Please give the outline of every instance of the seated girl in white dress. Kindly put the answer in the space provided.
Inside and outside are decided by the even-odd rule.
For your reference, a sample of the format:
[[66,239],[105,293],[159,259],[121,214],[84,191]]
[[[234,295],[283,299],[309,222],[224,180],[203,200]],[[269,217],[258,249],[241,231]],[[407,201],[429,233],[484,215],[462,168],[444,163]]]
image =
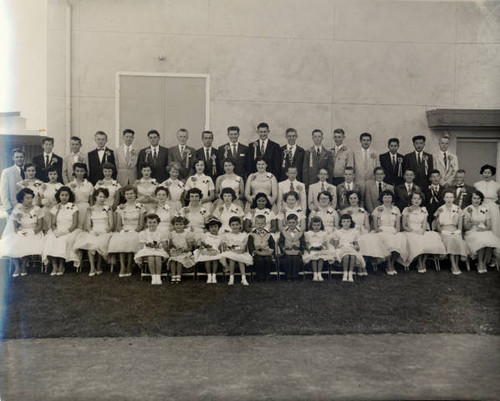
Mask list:
[[199,248],[194,251],[194,258],[196,263],[200,262],[204,262],[207,275],[207,284],[216,284],[217,280],[216,276],[221,253],[221,236],[219,232],[222,225],[221,221],[215,217],[211,217],[206,224],[207,232],[202,236]]
[[204,159],[197,159],[194,164],[195,170],[195,174],[187,178],[185,186],[185,190],[188,191],[193,188],[197,188],[201,190],[202,195],[201,202],[202,205],[209,213],[212,209],[212,203],[215,198],[215,186],[211,177],[205,174],[204,173],[205,167],[205,163]]
[[55,197],[56,192],[64,185],[57,181],[58,179],[58,174],[56,166],[52,166],[47,169],[48,182],[41,185],[40,192],[39,191],[41,205],[43,210],[43,230],[46,234],[50,230],[51,226],[51,216],[50,211],[53,206],[57,204],[57,201]]
[[113,164],[106,162],[101,165],[103,175],[103,179],[98,181],[94,187],[95,189],[100,188],[107,188],[109,192],[109,196],[106,200],[106,205],[110,206],[114,210],[115,210],[120,200],[120,193],[121,185],[117,181],[112,178],[113,173],[115,168]]
[[223,168],[225,173],[217,178],[215,184],[215,191],[217,199],[214,204],[214,208],[218,207],[221,202],[220,195],[221,191],[225,188],[232,188],[235,192],[237,198],[234,202],[244,209],[244,191],[245,191],[243,178],[235,174],[234,175],[235,161],[231,158],[226,158],[223,162]]
[[151,177],[152,172],[152,168],[151,164],[147,163],[142,163],[139,167],[140,172],[142,177],[135,181],[134,185],[137,189],[138,193],[137,202],[141,203],[145,208],[147,213],[151,213],[154,209],[156,205],[155,191],[158,186],[157,180]]
[[120,261],[120,269],[119,278],[132,276],[132,262],[135,254],[140,248],[139,237],[139,233],[142,229],[144,224],[144,218],[146,211],[142,204],[137,202],[137,189],[131,185],[127,185],[122,190],[125,202],[118,207],[115,214],[116,225],[115,230],[110,240],[108,251],[110,254],[115,253],[119,253]]
[[43,262],[46,264],[50,261],[53,267],[51,275],[63,275],[65,270],[65,262],[73,262],[76,267],[79,267],[80,259],[74,249],[74,244],[81,231],[78,227],[78,209],[74,203],[74,194],[68,186],[63,186],[56,192],[55,196],[57,203],[50,211],[51,217],[51,228],[48,232],[45,239],[42,255]]
[[244,230],[248,233],[252,231],[255,226],[255,217],[259,215],[264,215],[266,218],[266,225],[264,228],[268,231],[275,234],[278,230],[277,219],[276,215],[272,209],[272,206],[266,194],[264,193],[258,193],[254,198],[253,202],[249,210],[245,216],[244,221]]
[[155,214],[149,214],[145,216],[145,229],[139,233],[139,242],[143,246],[135,255],[135,263],[142,264],[144,260],[147,260],[149,269],[151,276],[151,285],[162,285],[161,275],[162,265],[163,261],[169,257],[166,251],[165,251],[168,239],[166,235],[158,229],[158,227],[160,220],[159,216]]
[[311,267],[313,272],[313,281],[324,281],[322,275],[323,265],[325,260],[334,261],[336,258],[336,251],[329,249],[329,233],[325,229],[324,225],[320,217],[315,216],[310,219],[310,230],[305,232],[305,239],[306,249],[302,257],[304,263],[311,263]]
[[253,265],[253,259],[248,250],[248,234],[242,231],[242,225],[241,220],[237,217],[231,217],[229,224],[232,232],[223,234],[222,239],[222,244],[221,263],[229,269],[229,278],[228,285],[234,285],[234,276],[235,264],[238,263],[241,276],[241,284],[248,287],[248,283],[246,279],[246,265]]
[[435,211],[435,223],[437,231],[441,233],[441,238],[446,248],[446,252],[450,257],[452,274],[457,275],[461,274],[461,273],[458,263],[459,258],[466,260],[468,253],[467,246],[462,236],[463,217],[463,213],[459,206],[453,203],[455,199],[455,192],[450,190],[445,190],[443,197],[445,203]]
[[226,232],[230,232],[229,221],[231,217],[235,216],[240,218],[243,218],[245,214],[242,208],[233,202],[236,200],[236,194],[232,188],[224,188],[221,193],[221,198],[223,203],[216,207],[213,213],[213,216],[219,219],[222,224],[221,231],[222,233]]
[[306,231],[306,211],[302,209],[299,200],[299,194],[295,191],[291,191],[284,194],[283,197],[284,204],[278,216],[278,227],[280,231],[286,228],[286,223],[288,215],[293,214],[297,215],[299,219],[299,229],[304,232]]
[[162,186],[158,186],[155,191],[156,201],[156,205],[153,211],[153,213],[159,216],[160,220],[158,230],[168,236],[171,228],[171,221],[172,215],[170,206],[168,204],[168,194],[169,192],[167,188]]
[[488,207],[483,204],[484,196],[479,190],[474,190],[471,198],[472,204],[464,209],[465,219],[464,217],[465,238],[470,254],[473,259],[477,259],[477,271],[481,274],[487,272],[487,264],[491,257],[493,250],[500,248],[500,238],[495,235],[492,231],[492,222]]
[[71,188],[75,195],[75,204],[79,210],[79,223],[78,228],[82,228],[86,220],[87,211],[90,207],[90,203],[94,189],[92,184],[87,180],[87,167],[85,163],[73,163],[73,173],[74,179],[67,184]]
[[337,212],[332,205],[333,200],[333,196],[330,192],[325,190],[319,193],[317,197],[317,209],[311,211],[309,218],[310,219],[315,216],[320,217],[325,227],[325,229],[330,235],[334,230],[339,227],[339,216]]
[[403,229],[406,235],[409,253],[406,261],[402,261],[405,267],[409,267],[415,258],[418,258],[417,269],[419,273],[426,273],[425,260],[428,254],[435,254],[443,256],[447,253],[441,238],[438,233],[429,230],[427,219],[428,214],[426,208],[421,206],[424,200],[424,194],[419,190],[412,193],[410,201],[411,206],[404,208],[402,214]]
[[178,162],[170,162],[167,167],[170,177],[159,185],[167,188],[169,192],[169,198],[167,202],[170,207],[172,214],[179,213],[183,206],[182,200],[185,189],[185,185],[183,181],[179,177],[180,170],[181,166]]
[[173,228],[169,234],[168,246],[167,249],[170,256],[169,263],[171,274],[171,282],[178,285],[181,281],[182,272],[183,268],[189,268],[194,266],[195,262],[192,250],[194,247],[195,242],[193,234],[187,227],[190,223],[186,217],[179,215],[173,217],[171,223]]
[[16,196],[18,203],[14,208],[0,244],[0,257],[11,257],[15,270],[12,277],[25,276],[27,273],[26,267],[30,256],[35,255],[42,255],[44,240],[42,231],[43,217],[43,212],[40,207],[34,204],[35,193],[29,188],[22,188]]
[[41,206],[40,199],[40,194],[41,188],[44,183],[40,180],[36,178],[36,166],[31,163],[26,163],[23,168],[25,175],[25,179],[16,183],[16,187],[20,190],[24,188],[28,188],[32,190],[34,194],[33,205],[36,206]]
[[363,267],[365,266],[365,261],[362,254],[360,252],[358,241],[360,235],[359,230],[355,229],[355,225],[351,215],[347,214],[340,215],[340,228],[333,233],[333,243],[337,251],[337,259],[342,262],[343,270],[343,276],[342,281],[353,282],[354,280],[354,269],[356,266]]
[[[109,243],[112,236],[112,231],[114,224],[114,219],[113,212],[110,206],[106,205],[106,200],[109,196],[109,191],[105,188],[98,188],[94,193],[95,204],[90,208],[86,214],[86,220],[83,226],[84,231],[82,231],[76,240],[74,246],[75,250],[87,250],[90,267],[89,277],[102,274],[102,258],[107,259]],[[97,252],[97,269],[96,267],[95,256]]]

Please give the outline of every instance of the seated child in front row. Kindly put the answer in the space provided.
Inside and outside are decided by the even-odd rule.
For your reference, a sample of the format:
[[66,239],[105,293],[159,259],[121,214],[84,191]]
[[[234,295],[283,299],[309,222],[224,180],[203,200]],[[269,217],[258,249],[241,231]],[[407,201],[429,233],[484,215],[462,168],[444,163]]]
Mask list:
[[191,251],[193,249],[194,241],[192,234],[186,227],[189,223],[189,220],[183,216],[178,215],[173,217],[172,222],[173,230],[169,233],[168,249],[170,256],[169,262],[171,270],[171,282],[176,284],[181,282],[181,276],[183,267],[188,268],[194,266],[195,263],[193,255]]
[[207,284],[216,284],[217,282],[216,275],[219,261],[221,257],[221,236],[219,236],[219,231],[223,223],[217,217],[211,217],[206,224],[207,232],[203,234],[199,248],[194,251],[195,263],[204,262],[207,274]]
[[311,263],[313,274],[313,281],[324,281],[322,274],[323,265],[325,260],[331,261],[335,260],[336,254],[334,250],[330,250],[328,244],[328,239],[329,235],[326,231],[323,223],[320,217],[315,216],[310,219],[310,227],[311,229],[304,234],[305,238],[306,250],[303,255],[303,259],[304,263]]
[[253,256],[253,260],[257,281],[268,281],[271,268],[274,263],[272,256],[274,254],[275,242],[271,233],[265,229],[266,223],[266,217],[263,215],[257,215],[255,218],[255,229],[248,235],[248,247],[249,253]]
[[305,247],[305,239],[304,234],[298,227],[298,216],[294,214],[287,215],[286,221],[287,227],[281,230],[279,240],[279,246],[282,253],[282,259],[286,277],[286,280],[294,280],[298,279],[298,275],[302,262],[302,257]]
[[139,233],[139,242],[144,246],[135,255],[134,261],[139,264],[146,259],[148,263],[148,267],[151,275],[151,285],[162,285],[161,276],[162,262],[168,258],[168,254],[165,250],[166,244],[166,237],[164,232],[157,229],[160,222],[159,216],[155,214],[147,214],[145,218],[146,229]]

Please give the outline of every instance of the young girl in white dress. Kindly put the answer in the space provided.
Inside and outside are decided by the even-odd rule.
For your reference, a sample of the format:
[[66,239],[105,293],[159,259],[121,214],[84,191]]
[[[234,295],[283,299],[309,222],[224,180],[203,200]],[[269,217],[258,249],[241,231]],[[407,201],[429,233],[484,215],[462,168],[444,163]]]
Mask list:
[[459,206],[453,203],[455,199],[455,192],[450,190],[445,190],[443,197],[445,203],[435,211],[435,223],[437,231],[441,233],[441,238],[446,248],[446,252],[450,257],[452,274],[457,275],[461,274],[461,273],[458,263],[459,258],[466,261],[468,253],[467,245],[462,237],[463,217],[463,213]]
[[64,185],[57,181],[58,179],[58,174],[56,166],[52,166],[47,169],[47,174],[49,181],[41,185],[40,192],[39,191],[41,205],[43,209],[43,230],[45,233],[49,231],[51,227],[51,216],[50,212],[53,206],[57,204],[57,201],[55,197],[56,192]]
[[204,173],[205,167],[205,163],[204,159],[197,159],[194,164],[195,170],[195,174],[187,178],[185,186],[185,190],[188,191],[193,188],[197,188],[201,190],[202,194],[201,201],[202,206],[209,212],[212,210],[212,203],[215,198],[215,186],[211,177],[205,174]]
[[115,180],[112,177],[114,169],[114,165],[110,163],[104,162],[101,167],[103,175],[103,179],[97,182],[94,188],[107,188],[109,192],[109,196],[106,200],[106,204],[115,210],[120,200],[120,193],[121,185]]
[[231,231],[229,225],[229,221],[231,217],[235,216],[240,218],[243,218],[245,214],[242,208],[233,202],[236,200],[236,194],[232,188],[224,188],[221,193],[221,198],[223,203],[216,207],[212,215],[219,219],[222,224],[221,231],[222,233]]
[[278,230],[277,219],[276,215],[272,209],[272,206],[266,194],[264,193],[258,193],[254,198],[253,202],[249,210],[245,216],[244,221],[244,229],[247,233],[251,232],[254,227],[255,229],[255,217],[259,215],[264,215],[266,218],[266,225],[264,228],[268,231],[275,234]]
[[[102,274],[102,259],[107,259],[109,243],[112,236],[112,231],[114,224],[114,216],[111,207],[104,203],[109,196],[109,191],[105,188],[98,188],[94,193],[95,204],[89,208],[83,228],[84,229],[77,238],[74,245],[75,250],[87,250],[90,267],[89,277]],[[96,267],[95,256],[97,253],[97,269]]]
[[180,168],[180,164],[177,162],[170,162],[167,167],[170,177],[159,185],[167,188],[169,192],[169,198],[167,202],[171,209],[171,214],[179,213],[183,206],[182,202],[183,196],[185,189],[185,185],[183,181],[179,178]]
[[337,212],[332,205],[333,197],[330,192],[325,190],[319,193],[317,197],[317,206],[318,210],[314,210],[310,212],[309,218],[316,217],[320,217],[325,227],[325,229],[330,235],[339,225],[339,216]]
[[329,241],[328,239],[330,234],[325,230],[324,225],[320,217],[315,216],[310,219],[310,230],[305,232],[305,239],[306,249],[302,257],[304,263],[311,263],[313,274],[313,281],[324,281],[322,274],[324,260],[328,260],[332,261],[336,259],[336,253],[334,250],[330,250],[328,245]]
[[167,243],[167,238],[165,234],[158,229],[158,227],[160,220],[159,216],[155,214],[149,214],[145,216],[145,223],[146,227],[139,235],[139,241],[143,247],[136,253],[135,258],[136,263],[142,264],[144,260],[147,260],[151,276],[151,285],[162,285],[161,275],[162,265],[163,261],[167,259],[168,255],[165,250]]
[[[0,243],[0,257],[11,257],[15,268],[13,277],[24,276],[28,273],[26,269],[29,256],[42,254],[44,239],[42,231],[43,217],[43,212],[40,207],[34,204],[35,193],[29,188],[22,188],[16,196],[18,202],[15,206],[11,214],[10,220],[5,230],[4,235]],[[11,229],[9,229],[12,223]]]
[[215,217],[211,217],[206,224],[207,231],[203,236],[199,245],[199,248],[194,251],[194,258],[196,263],[200,262],[204,262],[207,275],[207,284],[216,284],[217,282],[216,274],[218,269],[218,265],[221,253],[221,237],[219,233],[222,224],[220,220]]
[[63,186],[56,192],[55,196],[57,203],[50,211],[51,217],[51,228],[48,232],[45,239],[42,255],[43,261],[46,265],[50,259],[53,269],[50,275],[63,275],[65,270],[65,262],[73,262],[76,267],[79,267],[80,260],[74,249],[74,244],[77,237],[81,231],[78,227],[78,209],[74,203],[74,194],[68,186]]
[[492,223],[488,207],[483,204],[484,196],[480,191],[474,190],[471,198],[472,204],[464,209],[464,218],[465,238],[470,254],[473,259],[477,259],[477,271],[481,274],[487,272],[487,264],[491,257],[493,250],[500,248],[500,238],[495,235],[492,231]]
[[108,251],[110,254],[115,253],[119,253],[120,261],[120,269],[119,278],[132,276],[132,264],[134,253],[140,249],[139,234],[143,227],[144,221],[144,217],[146,213],[145,209],[141,204],[137,202],[137,189],[131,185],[127,185],[122,190],[125,202],[118,207],[115,214],[116,225],[115,232],[112,236],[109,245]]
[[242,225],[241,220],[237,217],[231,217],[229,224],[231,231],[230,233],[225,233],[222,237],[222,247],[223,251],[221,255],[221,263],[229,269],[229,278],[228,285],[234,285],[234,276],[235,264],[238,263],[239,269],[241,276],[241,283],[245,286],[249,286],[246,277],[246,265],[253,265],[253,260],[248,251],[248,234],[242,231]]
[[160,186],[155,190],[156,202],[157,202],[155,207],[153,213],[159,216],[160,220],[158,230],[167,236],[170,231],[171,227],[171,220],[172,216],[171,209],[167,202],[168,198],[168,188]]
[[428,254],[435,254],[443,256],[447,253],[441,238],[437,232],[432,231],[428,231],[428,227],[427,218],[428,214],[426,208],[421,206],[423,202],[424,197],[421,191],[414,191],[411,196],[410,202],[411,206],[404,208],[402,214],[402,222],[406,237],[409,251],[407,260],[402,263],[408,268],[414,259],[418,258],[417,269],[419,273],[426,273],[425,260]]
[[334,245],[337,250],[337,259],[341,261],[343,266],[343,276],[342,281],[347,282],[354,282],[354,269],[356,266],[363,267],[365,266],[365,261],[362,254],[361,255],[358,241],[359,235],[359,230],[355,229],[355,225],[351,215],[347,214],[340,215],[340,228],[334,232],[333,239]]
[[139,168],[142,176],[143,177],[135,181],[134,186],[136,186],[138,194],[137,202],[141,203],[146,209],[147,213],[151,213],[155,209],[156,203],[155,192],[158,187],[158,183],[155,179],[151,177],[152,171],[152,166],[148,163],[142,163]]
[[25,175],[25,179],[16,183],[16,187],[20,190],[24,188],[28,188],[32,190],[34,194],[33,205],[40,206],[40,192],[42,187],[44,183],[40,180],[36,178],[36,166],[31,163],[26,163],[23,168]]
[[82,228],[83,225],[86,220],[87,211],[90,207],[90,203],[94,189],[91,183],[87,179],[87,167],[85,163],[73,163],[73,174],[74,178],[68,185],[72,190],[75,195],[75,204],[79,210],[79,223],[78,228]]
[[284,204],[282,209],[278,215],[279,229],[280,230],[286,229],[286,223],[288,215],[293,214],[297,215],[299,218],[299,229],[305,232],[306,230],[306,216],[305,212],[300,205],[299,200],[299,194],[295,191],[291,191],[284,194],[283,197]]
[[190,223],[184,216],[177,215],[173,217],[171,224],[173,228],[169,235],[168,245],[167,249],[170,256],[169,263],[171,274],[171,282],[178,285],[181,281],[182,272],[183,268],[189,268],[194,266],[195,262],[192,251],[195,241],[192,232],[185,227]]
[[215,184],[215,190],[217,199],[214,204],[214,208],[218,207],[222,201],[220,197],[221,191],[225,188],[232,188],[236,194],[237,198],[234,202],[244,210],[244,203],[243,205],[245,187],[244,189],[244,182],[243,178],[239,176],[234,173],[235,163],[232,158],[225,158],[223,162],[223,168],[225,173],[217,178]]

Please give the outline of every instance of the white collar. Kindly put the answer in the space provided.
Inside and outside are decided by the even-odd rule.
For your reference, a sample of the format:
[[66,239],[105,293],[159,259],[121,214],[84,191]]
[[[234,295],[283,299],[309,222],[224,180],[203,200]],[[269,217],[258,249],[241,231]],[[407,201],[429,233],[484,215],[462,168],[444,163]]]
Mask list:
[[155,146],[155,147],[151,145],[150,146],[151,151],[159,151],[159,145]]
[[127,150],[131,150],[133,149],[132,146],[133,145],[127,146],[124,144],[123,143],[124,150],[127,151]]
[[52,159],[53,154],[52,152],[48,154],[46,154],[45,151],[43,155],[44,159],[48,156],[50,161],[51,157]]
[[296,144],[292,145],[288,144],[287,143],[286,148],[292,151],[294,151],[295,150],[297,145]]
[[422,157],[423,155],[423,151],[420,152],[416,151],[415,152],[415,153],[418,158],[419,153]]
[[234,143],[230,141],[228,142],[230,143],[228,143],[230,147],[236,146],[237,148],[239,144],[239,141],[238,141]]

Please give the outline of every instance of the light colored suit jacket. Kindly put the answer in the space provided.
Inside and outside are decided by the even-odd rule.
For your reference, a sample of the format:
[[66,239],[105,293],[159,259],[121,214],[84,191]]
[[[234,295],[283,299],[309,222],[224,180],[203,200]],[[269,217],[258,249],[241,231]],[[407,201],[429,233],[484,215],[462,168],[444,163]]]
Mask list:
[[[66,155],[63,159],[63,164],[62,177],[64,184],[67,184],[73,180],[73,164],[75,163],[74,158],[74,154],[73,153]],[[83,152],[78,152],[77,157],[78,155],[78,162],[86,164],[88,169],[88,160],[87,155],[82,153]]]
[[[370,181],[366,183],[364,202],[366,210],[371,214],[375,208],[381,204],[379,198],[378,183],[375,181]],[[394,192],[393,186],[382,181],[382,191],[389,190]]]
[[137,179],[137,162],[139,153],[136,149],[132,148],[130,156],[130,159],[127,163],[125,149],[123,145],[114,150],[117,173],[117,180],[119,184],[123,187],[129,184],[134,184]]
[[446,152],[448,161],[445,167],[444,158],[444,152],[438,152],[433,154],[433,161],[434,169],[440,171],[441,177],[440,181],[440,185],[444,186],[453,185],[456,172],[459,168],[459,165],[457,156],[449,152]]
[[0,197],[2,204],[2,209],[9,213],[11,212],[14,206],[18,203],[16,197],[18,190],[17,183],[22,180],[20,169],[16,166],[12,166],[3,170],[0,179]]
[[[299,200],[301,208],[305,211],[307,202],[307,194],[305,188],[305,184],[295,180],[294,183],[294,190],[299,194],[300,198]],[[283,195],[290,191],[290,187],[291,183],[289,179],[279,182],[278,187],[278,205],[284,205]]]
[[[315,206],[319,207],[319,203],[317,199],[320,192],[322,192],[322,183],[318,181],[318,182],[310,185],[308,191],[308,206],[309,210],[313,210]],[[335,186],[329,183],[325,182],[324,187],[326,191],[330,192],[333,198],[332,203],[332,207],[336,210],[337,202],[337,190]]]
[[355,173],[355,181],[358,183],[372,179],[374,179],[374,168],[380,166],[379,157],[377,153],[370,149],[369,149],[368,153],[368,157],[365,161],[364,156],[364,152],[360,149],[353,152],[353,165]]
[[354,166],[353,155],[351,151],[344,145],[343,145],[341,149],[337,152],[335,151],[335,147],[330,150],[333,156],[334,165],[333,170],[333,177],[339,178],[344,176],[345,167],[350,166]]

